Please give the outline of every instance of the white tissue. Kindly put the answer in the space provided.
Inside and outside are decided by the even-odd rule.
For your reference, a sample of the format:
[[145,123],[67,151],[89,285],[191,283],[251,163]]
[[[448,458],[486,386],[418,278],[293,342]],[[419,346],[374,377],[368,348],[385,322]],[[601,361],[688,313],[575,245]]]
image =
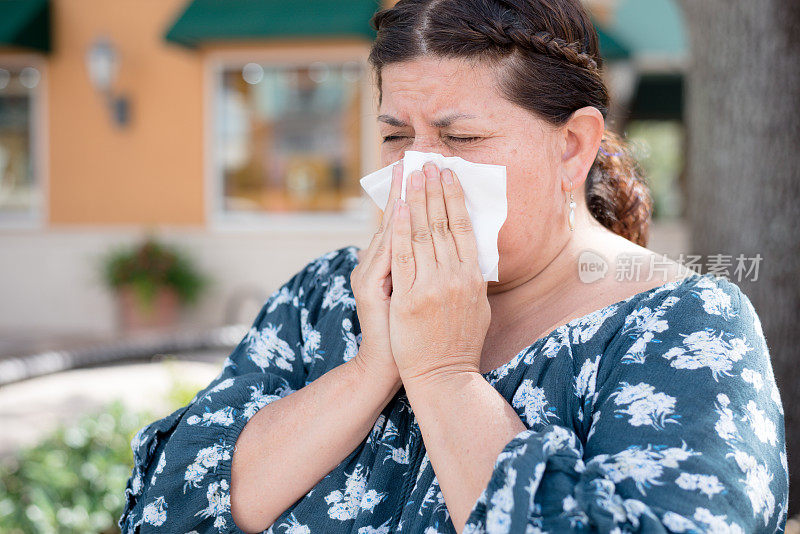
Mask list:
[[[448,168],[454,171],[463,188],[466,207],[471,220],[477,244],[478,262],[485,281],[498,281],[498,271],[499,255],[497,243],[499,232],[507,216],[506,173],[506,166],[470,162],[458,157],[446,157],[440,154],[415,151],[405,151],[403,159],[403,177],[401,196],[404,200],[408,176],[415,170],[421,170],[424,163],[432,160],[440,170]],[[391,183],[393,163],[364,177],[360,181],[362,187],[381,210],[385,210],[388,202]]]

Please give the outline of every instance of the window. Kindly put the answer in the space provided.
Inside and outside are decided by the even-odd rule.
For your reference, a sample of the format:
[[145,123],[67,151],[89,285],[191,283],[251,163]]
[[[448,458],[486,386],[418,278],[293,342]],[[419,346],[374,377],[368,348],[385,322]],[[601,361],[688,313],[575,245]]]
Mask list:
[[214,72],[215,81],[212,146],[215,187],[214,212],[224,218],[281,214],[342,214],[359,212],[363,204],[359,179],[362,175],[362,146],[363,132],[362,115],[364,66],[358,61],[313,61],[299,64],[254,63],[224,64]]
[[27,223],[35,221],[42,213],[42,191],[37,144],[38,135],[37,120],[37,99],[41,78],[40,70],[33,66],[22,64],[13,64],[0,60],[0,223],[4,224]]

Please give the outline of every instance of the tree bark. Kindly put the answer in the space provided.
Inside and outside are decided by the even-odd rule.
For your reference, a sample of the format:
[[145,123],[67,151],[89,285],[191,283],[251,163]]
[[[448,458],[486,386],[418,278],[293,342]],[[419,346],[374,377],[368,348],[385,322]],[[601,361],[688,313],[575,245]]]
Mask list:
[[[732,255],[750,258],[761,254],[758,277],[731,278],[751,300],[760,316],[785,410],[786,433],[791,487],[800,487],[800,415],[800,358],[797,335],[800,330],[800,113],[800,2],[781,0],[681,0],[691,47],[685,115],[688,137],[688,215],[693,253],[702,254],[704,265],[712,254]],[[800,497],[794,492],[789,508],[790,517],[798,512]]]

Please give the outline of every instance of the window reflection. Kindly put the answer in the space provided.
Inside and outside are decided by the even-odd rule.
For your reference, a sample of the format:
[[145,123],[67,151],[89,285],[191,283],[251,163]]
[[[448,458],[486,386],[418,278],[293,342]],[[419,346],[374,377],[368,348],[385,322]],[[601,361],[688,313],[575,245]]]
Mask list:
[[360,83],[361,67],[356,62],[338,63],[316,62],[300,66],[281,66],[251,63],[223,70],[216,112],[217,138],[215,145],[221,165],[224,212],[334,212],[346,210],[353,200],[359,198],[361,124],[360,119],[361,93]]
[[0,216],[5,217],[28,216],[35,212],[39,198],[32,158],[33,127],[32,122],[32,92],[39,83],[39,71],[32,67],[0,67]]

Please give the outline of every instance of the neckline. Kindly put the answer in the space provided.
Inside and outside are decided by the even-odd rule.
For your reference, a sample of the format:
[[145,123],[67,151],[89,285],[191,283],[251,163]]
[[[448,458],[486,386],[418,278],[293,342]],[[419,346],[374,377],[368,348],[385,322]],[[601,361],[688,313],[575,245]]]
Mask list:
[[[662,290],[671,284],[675,284],[674,290],[681,287],[691,281],[695,281],[702,278],[714,277],[708,273],[702,274],[690,270],[690,274],[680,279],[664,283],[649,289],[634,294],[630,296],[592,311],[582,316],[573,319],[563,324],[556,327],[543,336],[536,339],[530,344],[519,351],[508,361],[495,368],[485,372],[480,373],[484,378],[488,378],[503,371],[514,363],[537,344],[546,340],[552,336],[558,331],[564,328],[585,320],[589,317],[603,312],[613,307],[618,307],[635,299],[642,299],[651,294]],[[350,249],[352,264],[356,264],[360,261],[356,253],[361,249],[354,245],[345,248]]]
[[534,348],[538,344],[546,340],[564,328],[572,326],[576,323],[583,321],[592,316],[602,313],[608,309],[618,307],[631,301],[637,299],[643,299],[653,293],[659,291],[663,291],[665,287],[675,284],[673,290],[683,286],[689,282],[709,276],[708,274],[700,274],[692,271],[692,273],[678,280],[663,283],[657,286],[632,295],[628,297],[602,307],[576,318],[556,327],[543,336],[536,339],[530,344],[519,351],[507,362],[489,371],[480,373],[483,377],[487,379],[504,371],[513,364],[516,364],[523,355]]

